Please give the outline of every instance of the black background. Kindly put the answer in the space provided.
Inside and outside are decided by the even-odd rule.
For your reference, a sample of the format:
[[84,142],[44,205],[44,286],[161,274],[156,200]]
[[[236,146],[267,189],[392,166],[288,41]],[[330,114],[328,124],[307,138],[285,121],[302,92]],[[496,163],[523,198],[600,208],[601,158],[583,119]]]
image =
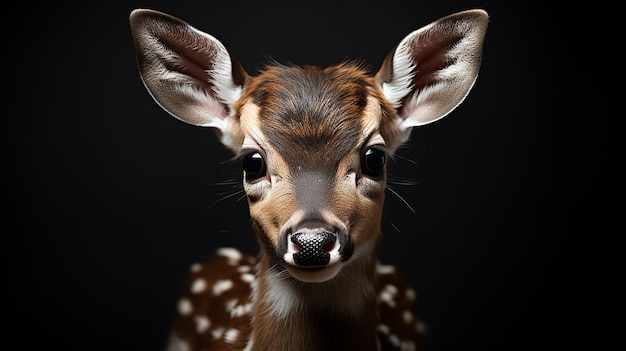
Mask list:
[[348,2],[128,1],[120,5],[113,2],[63,8],[54,2],[47,5],[25,4],[25,8],[4,14],[4,110],[2,119],[4,239],[2,246],[2,317],[10,340],[24,350],[161,350],[173,315],[180,282],[191,264],[209,256],[218,246],[235,246],[253,254],[258,246],[251,232],[237,165],[227,162],[231,155],[217,141],[211,130],[183,124],[163,112],[146,92],[137,72],[128,16],[133,8],[151,8],[175,15],[221,40],[252,74],[271,58],[281,62],[326,65],[349,59],[363,59],[374,73],[389,50],[409,32],[451,12],[484,7],[491,16],[479,79],[465,102],[447,118],[415,131],[390,168],[391,186],[410,206],[388,191],[380,253],[382,262],[396,265],[417,292],[420,311],[428,330],[426,350],[525,350],[597,348],[612,332],[599,316],[615,312],[607,297],[623,274],[609,276],[618,240],[624,234],[624,111],[614,109],[624,103],[622,56],[612,9],[597,3],[561,8],[541,2],[459,1],[404,2],[389,0],[380,2]]

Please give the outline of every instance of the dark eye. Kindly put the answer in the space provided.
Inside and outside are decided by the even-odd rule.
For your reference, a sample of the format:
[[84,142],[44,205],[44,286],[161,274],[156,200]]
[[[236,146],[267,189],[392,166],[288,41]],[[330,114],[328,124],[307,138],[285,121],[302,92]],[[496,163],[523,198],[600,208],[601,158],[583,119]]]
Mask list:
[[251,152],[243,156],[242,161],[242,167],[245,172],[245,176],[246,180],[250,181],[258,179],[264,177],[266,174],[266,165],[262,155],[258,152]]
[[374,146],[367,149],[363,155],[361,168],[363,174],[372,177],[381,177],[383,174],[387,156],[385,150],[380,146]]

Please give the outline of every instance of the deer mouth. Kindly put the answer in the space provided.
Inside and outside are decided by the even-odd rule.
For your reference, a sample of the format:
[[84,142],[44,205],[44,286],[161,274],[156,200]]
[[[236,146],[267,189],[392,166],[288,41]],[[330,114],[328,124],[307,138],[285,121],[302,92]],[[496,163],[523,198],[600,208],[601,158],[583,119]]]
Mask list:
[[288,273],[294,278],[300,281],[307,283],[321,283],[333,279],[340,271],[343,265],[343,262],[338,262],[325,266],[308,267],[296,266],[286,262],[284,266]]

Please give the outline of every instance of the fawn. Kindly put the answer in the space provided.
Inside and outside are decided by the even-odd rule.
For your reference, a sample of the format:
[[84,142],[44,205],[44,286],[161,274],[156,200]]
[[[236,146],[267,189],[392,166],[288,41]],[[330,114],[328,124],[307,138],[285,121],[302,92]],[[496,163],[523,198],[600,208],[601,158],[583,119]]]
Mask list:
[[178,304],[178,312],[167,350],[420,350],[424,328],[414,310],[414,292],[391,266],[379,264],[375,251],[380,237],[388,157],[409,138],[412,127],[430,123],[447,115],[461,103],[474,84],[479,71],[488,16],[484,10],[469,10],[449,15],[408,34],[390,51],[377,73],[372,76],[358,63],[346,62],[326,67],[271,64],[256,75],[249,75],[220,41],[179,19],[157,11],[141,9],[132,11],[130,20],[140,75],[149,93],[166,112],[187,123],[212,128],[223,143],[240,159],[243,170],[243,184],[260,250],[257,256],[247,255],[233,248],[221,248],[206,262],[192,265]]

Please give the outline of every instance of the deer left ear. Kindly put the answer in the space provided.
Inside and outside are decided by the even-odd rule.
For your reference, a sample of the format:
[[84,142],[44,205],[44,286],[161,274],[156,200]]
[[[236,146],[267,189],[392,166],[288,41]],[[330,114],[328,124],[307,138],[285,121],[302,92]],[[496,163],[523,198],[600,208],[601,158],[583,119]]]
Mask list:
[[236,151],[240,148],[243,138],[238,127],[238,119],[233,116],[234,105],[241,95],[249,77],[238,62],[229,53],[222,43],[210,35],[198,30],[181,20],[161,12],[150,10],[139,9],[131,12],[130,23],[136,49],[138,66],[141,77],[146,87],[160,106],[176,118],[193,125],[211,127],[217,132],[223,144]]
[[403,134],[407,134],[411,127],[428,124],[445,116],[461,103],[472,87],[477,77],[481,61],[483,43],[488,23],[488,14],[482,10],[468,10],[442,18],[409,34],[387,56],[376,76],[376,80],[388,100],[394,105],[400,118],[398,127]]

